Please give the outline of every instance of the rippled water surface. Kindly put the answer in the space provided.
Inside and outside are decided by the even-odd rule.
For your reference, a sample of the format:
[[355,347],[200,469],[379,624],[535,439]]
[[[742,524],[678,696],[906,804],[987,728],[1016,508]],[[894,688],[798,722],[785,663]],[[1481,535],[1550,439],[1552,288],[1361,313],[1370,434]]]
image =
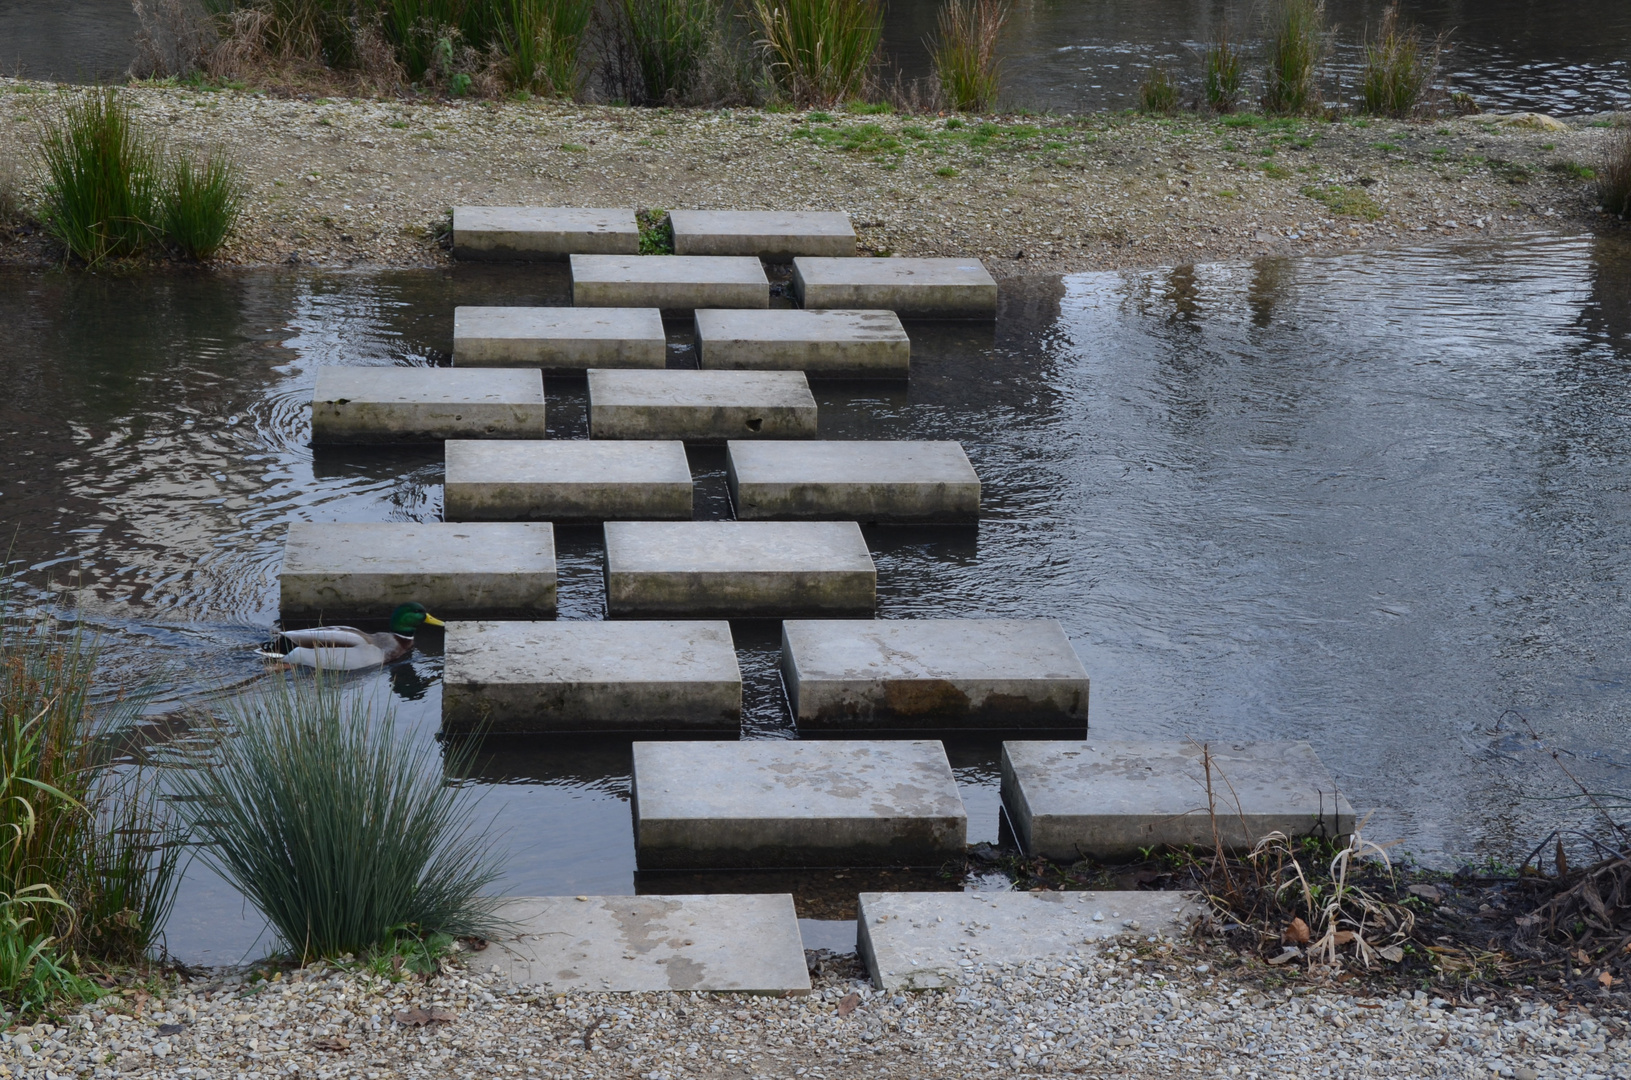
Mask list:
[[[1631,247],[1605,239],[1539,237],[1505,244],[1008,281],[996,325],[916,324],[910,386],[817,385],[825,437],[960,439],[984,480],[985,517],[978,527],[869,529],[879,573],[879,616],[1034,615],[1060,618],[1093,677],[1092,728],[1099,737],[1294,738],[1311,740],[1377,834],[1439,861],[1513,853],[1542,836],[1568,808],[1540,798],[1567,790],[1510,710],[1524,714],[1593,786],[1629,788],[1626,687],[1631,655],[1626,583],[1631,564]],[[307,445],[310,387],[325,364],[444,364],[456,303],[561,303],[565,281],[554,271],[457,268],[453,272],[184,274],[118,278],[56,273],[1,273],[0,518],[28,583],[80,581],[68,600],[109,637],[109,670],[126,683],[157,682],[151,712],[165,715],[265,677],[251,651],[275,620],[281,538],[289,520],[435,520],[441,508],[441,458],[434,450],[313,452]],[[576,894],[670,888],[633,875],[626,744],[495,743],[473,779],[506,836],[506,891]],[[181,957],[236,959],[258,933],[236,896],[195,864],[169,937]],[[752,737],[793,737],[775,664],[775,625],[737,623]],[[413,738],[433,738],[441,709],[437,641],[410,663],[353,683],[394,702]],[[599,531],[561,529],[561,618],[601,618]],[[998,838],[994,742],[952,746],[976,839]],[[550,382],[551,436],[585,435],[583,383]],[[728,515],[719,451],[693,450],[700,517]],[[691,363],[686,325],[672,325],[673,364]]]

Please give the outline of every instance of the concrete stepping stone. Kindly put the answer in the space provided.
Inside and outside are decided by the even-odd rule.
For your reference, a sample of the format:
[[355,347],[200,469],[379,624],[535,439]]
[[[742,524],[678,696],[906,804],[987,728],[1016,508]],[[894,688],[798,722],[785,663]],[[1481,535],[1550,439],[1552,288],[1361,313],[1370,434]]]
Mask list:
[[639,229],[633,208],[572,208],[524,206],[458,206],[453,208],[453,250],[455,258],[469,260],[517,261],[562,260],[573,254],[637,255],[639,248]]
[[493,948],[473,956],[473,965],[507,975],[514,984],[537,986],[549,992],[611,992],[691,991],[803,996],[812,990],[791,894],[597,896],[512,898],[496,912],[514,928],[511,934],[490,943]]
[[968,819],[942,744],[936,741],[755,741],[634,743],[633,750],[633,799],[637,865],[642,869],[937,865],[964,852]]
[[683,443],[674,441],[504,440],[449,440],[445,445],[444,516],[451,521],[494,520],[604,521],[613,519],[691,520],[693,482]]
[[550,374],[581,375],[589,368],[663,368],[667,361],[667,340],[659,309],[654,308],[502,307],[459,306],[454,313],[454,365],[461,367],[514,367],[539,368]]
[[505,622],[449,622],[444,642],[443,725],[446,730],[478,729],[494,733],[738,732],[740,726],[742,682],[729,624],[723,621],[619,621]]
[[997,294],[996,282],[979,260],[946,258],[825,258],[801,257],[794,260],[793,287],[805,309],[890,309],[905,317],[930,318],[995,319]]
[[699,364],[702,369],[735,370],[802,370],[808,377],[905,379],[909,375],[910,340],[894,311],[770,309],[765,311],[702,309],[695,312],[695,330]]
[[691,441],[720,441],[730,439],[810,438],[817,433],[817,406],[804,374],[796,371],[705,371],[693,370],[625,371],[592,369],[588,374],[590,434],[593,439],[681,439]]
[[899,892],[858,894],[858,947],[875,985],[888,992],[956,988],[963,967],[1066,961],[1119,936],[1182,936],[1205,911],[1197,895],[1190,892],[1127,891],[1051,892]]
[[721,256],[752,256],[775,262],[787,262],[797,256],[855,257],[857,239],[847,212],[789,211],[712,211],[676,210],[669,213],[676,255]]
[[1003,744],[1001,788],[1003,803],[1016,836],[1028,852],[1058,861],[1131,858],[1150,846],[1214,845],[1214,829],[1229,848],[1248,849],[1259,839],[1275,830],[1294,836],[1307,833],[1321,822],[1332,837],[1352,832],[1354,811],[1307,742],[1222,742],[1208,745],[1217,821],[1208,813],[1207,773],[1201,745],[1193,742],[1126,742],[1010,741]]
[[545,523],[501,523],[455,524],[436,522],[322,523],[294,522],[289,525],[280,575],[280,610],[285,617],[325,619],[330,617],[384,619],[400,604],[418,601],[438,617],[506,614],[532,618],[553,616],[556,610],[557,572],[552,525]]
[[318,372],[313,394],[312,437],[313,445],[420,443],[455,438],[543,438],[545,433],[545,404],[542,374],[536,370],[505,370],[399,367],[329,367]]
[[573,304],[580,307],[656,307],[668,311],[684,311],[700,308],[767,308],[769,304],[769,282],[761,262],[752,256],[699,256],[575,255],[570,258]]
[[827,441],[787,442],[730,440],[727,445],[727,479],[737,518],[744,520],[791,519],[884,522],[954,522],[979,519],[980,481],[960,444],[950,441]]
[[766,617],[871,613],[876,600],[876,569],[859,526],[853,522],[609,522],[605,523],[607,608],[610,615]]
[[1089,678],[1059,623],[1053,620],[993,619],[914,619],[910,620],[788,620],[783,623],[782,672],[795,720],[801,731],[866,729],[949,730],[958,729],[1087,730]]

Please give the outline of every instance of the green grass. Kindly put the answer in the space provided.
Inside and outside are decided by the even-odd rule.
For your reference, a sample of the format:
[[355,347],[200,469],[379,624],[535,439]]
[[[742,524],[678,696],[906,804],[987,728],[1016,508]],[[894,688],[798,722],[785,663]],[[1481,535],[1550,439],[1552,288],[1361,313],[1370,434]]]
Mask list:
[[1324,9],[1321,0],[1281,0],[1271,14],[1267,44],[1268,58],[1264,74],[1263,108],[1267,113],[1283,115],[1304,115],[1316,111],[1320,105],[1319,67],[1325,51]]
[[751,19],[756,35],[770,62],[771,71],[784,92],[798,104],[828,107],[861,96],[877,57],[883,24],[881,0],[749,0]]
[[846,112],[856,115],[888,115],[894,112],[893,106],[885,102],[875,102],[853,101],[846,106]]
[[696,82],[722,16],[720,0],[619,0],[620,24],[633,58],[639,85],[632,88],[641,104],[680,104]]
[[61,119],[43,126],[40,148],[46,175],[42,218],[48,230],[75,257],[92,266],[141,254],[156,235],[161,177],[160,161],[150,139],[141,131],[125,100],[112,88],[65,99]]
[[643,255],[674,255],[674,244],[672,224],[666,210],[662,209],[637,210],[637,222],[639,229],[639,252]]
[[582,73],[579,61],[580,45],[594,12],[595,0],[509,0],[496,29],[497,42],[506,58],[509,84],[517,90],[568,98],[576,97],[582,87]]
[[945,178],[952,178],[959,175],[959,171],[954,166],[944,166],[935,170],[935,175]]
[[1156,66],[1151,69],[1140,87],[1140,107],[1143,112],[1154,115],[1171,115],[1177,112],[1180,104],[1180,89],[1171,72],[1165,66]]
[[1311,185],[1301,189],[1301,194],[1323,205],[1334,214],[1362,218],[1368,221],[1375,221],[1385,216],[1382,209],[1364,190],[1337,185],[1315,186]]
[[232,233],[241,215],[247,192],[239,170],[218,150],[203,162],[178,156],[171,161],[168,182],[162,201],[161,229],[165,242],[184,257],[195,260],[207,260],[217,253]]
[[1548,170],[1571,179],[1590,181],[1596,178],[1596,170],[1590,167],[1571,160],[1560,160],[1547,165]]
[[1373,148],[1387,152],[1403,152],[1403,147],[1399,144],[1387,141],[1379,141],[1371,144]]
[[1244,73],[1244,62],[1242,52],[1231,43],[1227,35],[1221,35],[1218,39],[1208,45],[1203,56],[1203,92],[1207,107],[1218,113],[1229,113],[1233,111],[1242,93]]
[[1596,192],[1599,203],[1606,211],[1624,218],[1631,217],[1631,127],[1622,127],[1612,138],[1600,167],[1596,171]]
[[1262,173],[1267,177],[1273,179],[1285,179],[1290,178],[1293,174],[1292,170],[1273,163],[1265,163],[1261,168]]
[[983,112],[994,106],[1001,84],[1001,63],[996,53],[996,47],[1011,10],[1010,0],[946,0],[939,12],[936,35],[930,45],[931,58],[946,106],[959,111]]
[[1385,7],[1377,34],[1365,43],[1365,63],[1360,82],[1362,108],[1369,113],[1404,119],[1415,112],[1425,98],[1437,69],[1443,46],[1442,39],[1428,44],[1418,28],[1401,23],[1397,3]]

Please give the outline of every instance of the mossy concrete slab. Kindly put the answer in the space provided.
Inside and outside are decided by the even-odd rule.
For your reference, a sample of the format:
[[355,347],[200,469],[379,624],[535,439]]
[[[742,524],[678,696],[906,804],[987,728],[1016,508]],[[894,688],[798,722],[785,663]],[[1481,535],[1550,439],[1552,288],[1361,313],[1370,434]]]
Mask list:
[[723,370],[798,370],[813,378],[908,378],[910,365],[910,340],[895,312],[886,310],[800,310],[796,309],[744,310],[701,309],[695,312],[695,334],[700,368]]
[[701,256],[575,255],[570,258],[573,304],[580,307],[655,307],[667,311],[683,312],[699,308],[769,308],[769,282],[761,262],[755,257]]
[[965,522],[979,519],[981,483],[960,444],[950,441],[811,441],[798,443],[730,440],[727,445],[727,481],[739,520],[850,520],[872,522]]
[[980,260],[969,258],[799,258],[794,260],[793,287],[805,309],[891,309],[906,318],[995,319],[998,287]]
[[523,206],[458,206],[453,208],[453,251],[455,259],[495,261],[559,261],[575,254],[635,255],[639,249],[639,229],[633,208],[582,208]]
[[443,684],[443,726],[449,730],[477,729],[494,733],[736,732],[740,726],[742,683],[729,624],[723,621],[590,621],[522,622],[450,622],[446,633]]
[[855,257],[856,235],[847,212],[797,211],[717,211],[676,210],[669,213],[676,255],[753,256],[774,262],[787,262],[798,256]]
[[1014,832],[1028,852],[1055,860],[1135,858],[1141,849],[1160,845],[1213,847],[1215,837],[1234,850],[1244,850],[1272,831],[1295,837],[1321,827],[1332,837],[1352,832],[1354,811],[1311,746],[1305,742],[1196,742],[1088,741],[1005,741],[1002,756],[1002,799]]
[[801,731],[866,730],[1048,730],[1086,732],[1088,713],[1089,677],[1059,623],[1053,620],[995,619],[915,619],[907,620],[788,620],[783,623],[782,672],[796,723]]
[[667,361],[667,340],[659,309],[654,308],[502,307],[459,306],[454,313],[454,365],[460,367],[511,367],[540,368],[548,374],[581,376],[588,368],[663,368]]
[[633,799],[637,865],[642,869],[937,865],[964,852],[968,819],[942,744],[936,741],[754,741],[635,743],[633,750]]
[[454,438],[543,438],[545,433],[545,403],[542,373],[536,370],[467,369],[404,367],[332,367],[319,370],[312,397],[312,443],[317,445],[425,443]]
[[417,601],[438,617],[505,614],[528,618],[552,617],[556,610],[557,569],[552,525],[545,523],[324,523],[294,522],[289,525],[280,575],[280,610],[285,617],[306,619],[353,618],[383,620],[400,604]]
[[609,522],[605,523],[607,609],[612,616],[773,617],[817,615],[870,614],[876,602],[876,569],[859,526],[853,522],[701,522]]
[[652,520],[691,520],[693,480],[682,442],[556,440],[449,440],[445,445],[444,514],[451,521],[494,520],[599,521],[621,519]]
[[593,439],[676,439],[711,442],[735,439],[810,438],[817,433],[817,406],[804,374],[796,371],[712,371],[690,370],[630,371],[592,369],[588,375],[590,433]]

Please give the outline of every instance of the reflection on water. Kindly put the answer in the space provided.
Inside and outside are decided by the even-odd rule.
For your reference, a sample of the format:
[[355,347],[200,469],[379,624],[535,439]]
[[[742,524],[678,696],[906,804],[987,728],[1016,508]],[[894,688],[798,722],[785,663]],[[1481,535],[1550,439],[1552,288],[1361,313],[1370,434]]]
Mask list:
[[[1098,737],[1297,738],[1313,742],[1377,834],[1437,860],[1513,852],[1555,824],[1559,778],[1506,713],[1523,712],[1594,787],[1629,788],[1623,699],[1631,651],[1625,592],[1631,519],[1631,248],[1611,239],[1539,237],[1518,243],[1008,281],[995,326],[916,325],[910,385],[817,384],[827,438],[949,438],[963,441],[984,482],[985,519],[976,527],[866,529],[879,571],[879,617],[1052,615],[1062,621],[1093,677],[1092,730]],[[559,302],[561,281],[544,273],[461,267],[454,272],[177,274],[124,278],[10,271],[0,276],[0,315],[11,337],[0,357],[0,518],[29,583],[79,578],[68,599],[109,636],[111,670],[123,681],[156,680],[155,713],[265,677],[250,651],[273,623],[282,532],[288,520],[435,520],[441,507],[441,463],[435,451],[309,450],[307,401],[322,365],[445,363],[455,303]],[[488,745],[470,782],[505,839],[506,890],[527,894],[634,891],[626,743],[510,742]],[[169,935],[173,951],[192,959],[235,959],[259,932],[235,896],[195,862]],[[776,623],[733,624],[746,682],[747,737],[795,738],[779,676]],[[430,740],[439,728],[441,659],[431,637],[409,665],[357,678],[356,687],[390,687],[405,733]],[[561,618],[603,617],[600,530],[559,529]],[[976,841],[998,839],[996,742],[951,747]],[[583,436],[583,384],[550,381],[551,435]],[[727,514],[718,450],[694,450],[699,517]],[[803,910],[819,918],[844,906],[846,884],[804,885]]]

